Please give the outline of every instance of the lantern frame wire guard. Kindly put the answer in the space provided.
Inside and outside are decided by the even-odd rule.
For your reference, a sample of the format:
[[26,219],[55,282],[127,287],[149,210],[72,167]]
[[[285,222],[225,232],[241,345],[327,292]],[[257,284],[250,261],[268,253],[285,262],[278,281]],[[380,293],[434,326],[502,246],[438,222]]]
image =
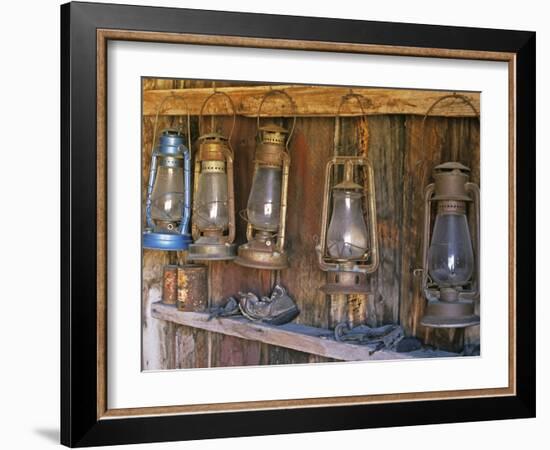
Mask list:
[[[146,226],[142,236],[142,244],[144,248],[169,251],[178,251],[187,249],[192,240],[189,230],[191,218],[191,142],[190,117],[188,104],[183,96],[173,94],[164,98],[157,108],[153,130],[152,153],[146,196],[145,214]],[[152,197],[159,166],[174,167],[183,167],[183,205],[180,223],[176,227],[171,221],[165,231],[155,231],[155,221],[152,217]],[[177,100],[183,103],[187,112],[187,148],[183,143],[180,129],[167,129],[162,132],[167,141],[156,146],[158,120],[163,106],[170,100]]]
[[[238,247],[238,255],[234,262],[240,265],[252,268],[274,270],[280,270],[288,267],[288,258],[284,248],[285,242],[286,218],[290,161],[289,144],[292,138],[296,124],[296,108],[294,102],[289,94],[282,90],[270,89],[262,98],[258,108],[257,117],[257,126],[256,147],[254,163],[253,179],[247,209],[239,212],[241,218],[247,222],[246,232],[247,242]],[[254,226],[248,213],[248,208],[252,200],[253,190],[258,187],[254,182],[261,168],[281,171],[281,179],[279,217],[278,225],[276,230],[269,230]],[[260,123],[262,108],[267,99],[278,95],[285,97],[290,105],[293,119],[290,130],[270,123],[261,128]],[[277,138],[262,140],[263,131],[274,135]],[[280,141],[286,133],[287,136],[282,146]],[[277,182],[270,179],[272,183]]]
[[[192,223],[191,229],[194,243],[190,244],[188,258],[195,261],[222,260],[233,260],[236,256],[236,246],[233,242],[235,238],[235,222],[234,175],[233,165],[234,159],[234,153],[231,145],[231,141],[236,121],[236,112],[233,101],[225,92],[215,91],[205,99],[201,107],[198,120],[199,134],[199,151],[195,154],[194,175],[194,193]],[[198,197],[200,178],[203,173],[203,163],[207,164],[209,172],[226,174],[227,192],[227,228],[218,226],[202,227],[196,222],[199,217],[204,218],[199,211]],[[206,105],[216,96],[222,96],[230,106],[232,113],[232,125],[228,137],[213,130],[209,133],[204,133],[202,125]],[[212,119],[212,129],[214,123]]]
[[[321,287],[322,291],[328,295],[347,294],[362,294],[370,292],[366,283],[366,275],[376,271],[379,264],[379,257],[377,229],[376,198],[374,180],[374,170],[368,158],[361,156],[335,156],[326,163],[325,178],[320,241],[316,247],[319,267],[324,271],[333,272],[336,280],[328,283]],[[334,188],[343,188],[361,192],[363,204],[368,208],[367,212],[363,211],[363,219],[367,228],[368,244],[362,256],[343,260],[330,256],[328,252],[327,238],[329,223],[329,216],[334,205],[331,207]],[[339,131],[342,107],[347,102],[353,99],[357,101],[362,113],[360,117],[364,117],[365,113],[362,103],[363,96],[352,92],[342,97],[335,119],[335,133],[334,154],[340,147],[338,140],[340,135]],[[344,180],[333,186],[333,176],[338,166],[344,166]],[[355,183],[353,179],[357,166],[363,170],[363,186]],[[366,215],[369,220],[364,220]]]
[[[421,274],[421,289],[427,301],[426,311],[419,323],[424,326],[435,328],[463,328],[480,324],[480,317],[475,314],[475,300],[479,298],[480,292],[479,282],[480,278],[479,267],[480,241],[480,188],[474,183],[467,180],[470,169],[457,162],[447,162],[434,167],[434,177],[436,181],[427,185],[424,191],[424,224],[422,244],[422,268],[414,271]],[[461,287],[458,291],[453,287],[449,289],[441,286],[433,280],[429,273],[429,250],[432,234],[432,212],[435,202],[442,209],[457,208],[468,217],[468,213],[475,215],[474,226],[468,225],[474,257],[473,261],[474,271],[465,285],[467,289]],[[469,99],[463,95],[454,93],[440,98],[432,104],[423,117],[421,129],[421,141],[422,149],[424,144],[425,122],[437,104],[450,98],[461,100],[472,109],[478,121],[480,117],[478,112]]]

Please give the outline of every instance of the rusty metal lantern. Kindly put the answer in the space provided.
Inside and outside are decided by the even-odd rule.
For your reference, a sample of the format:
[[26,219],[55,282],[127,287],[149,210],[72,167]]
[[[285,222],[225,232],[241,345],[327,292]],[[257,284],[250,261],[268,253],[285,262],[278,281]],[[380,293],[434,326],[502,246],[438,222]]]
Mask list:
[[246,210],[242,212],[242,216],[247,222],[247,242],[239,247],[236,263],[246,267],[276,270],[288,268],[288,259],[284,248],[288,185],[290,161],[288,146],[293,133],[297,117],[293,114],[293,121],[290,130],[271,122],[260,127],[261,108],[268,97],[278,95],[286,96],[294,114],[295,109],[293,101],[286,92],[278,90],[271,90],[262,99],[259,106],[257,118],[257,143],[255,155],[252,187],[249,196]]
[[[479,296],[479,247],[480,225],[480,191],[477,185],[469,181],[470,169],[458,162],[447,162],[436,166],[433,170],[434,181],[424,189],[424,221],[422,251],[422,291],[427,300],[426,311],[420,322],[423,326],[439,328],[461,328],[480,324],[480,318],[475,313],[475,301]],[[478,114],[472,104],[463,96],[454,94],[439,99],[428,111],[424,117],[424,121],[435,105],[446,98],[452,97],[464,100]]]
[[[202,105],[199,117],[199,151],[195,158],[194,175],[194,190],[192,224],[192,234],[194,243],[189,246],[189,260],[233,260],[236,255],[236,244],[233,243],[235,236],[234,198],[233,175],[233,151],[230,143],[236,120],[235,109],[231,98],[223,92],[216,91],[206,98]],[[214,131],[207,133],[202,132],[203,113],[208,102],[216,96],[223,96],[231,107],[233,119],[231,130],[228,136]]]
[[[422,286],[423,293],[428,301],[426,312],[420,323],[425,326],[443,328],[458,328],[479,324],[479,317],[475,313],[475,300],[479,295],[479,189],[477,185],[468,181],[470,168],[456,162],[448,162],[434,167],[434,182],[426,187],[424,197],[425,211],[424,216]],[[467,213],[475,215],[475,225],[471,228]],[[435,208],[436,216],[432,229],[432,215]]]
[[[318,256],[318,262],[321,269],[333,274],[333,280],[320,288],[328,295],[369,293],[366,283],[366,275],[375,271],[379,263],[374,175],[372,166],[366,157],[358,156],[334,156],[326,165],[320,241],[316,248]],[[344,103],[352,99],[357,100],[364,114],[361,102],[362,96],[355,94],[349,94],[343,97],[336,118],[336,126],[338,131],[341,108]],[[339,144],[335,142],[335,154],[339,149]],[[342,134],[337,131],[336,136]]]

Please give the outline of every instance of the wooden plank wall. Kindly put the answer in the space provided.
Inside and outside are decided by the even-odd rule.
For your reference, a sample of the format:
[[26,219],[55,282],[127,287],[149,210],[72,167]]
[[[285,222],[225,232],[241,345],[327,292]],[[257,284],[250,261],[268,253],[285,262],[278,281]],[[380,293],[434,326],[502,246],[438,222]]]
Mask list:
[[[410,115],[379,115],[344,119],[343,130],[359,126],[361,152],[367,155],[374,166],[381,268],[369,278],[372,291],[367,300],[367,324],[374,326],[398,322],[403,325],[407,334],[417,336],[428,343],[446,350],[459,351],[464,343],[479,343],[479,326],[465,331],[434,331],[418,325],[425,304],[414,269],[420,266],[420,250],[423,189],[430,182],[432,167],[443,161],[455,159],[472,168],[473,182],[479,183],[479,126],[476,119],[433,117],[426,120],[424,146],[420,146],[422,117]],[[330,322],[330,299],[317,289],[326,281],[326,274],[318,269],[314,247],[320,228],[324,167],[333,150],[335,126],[333,117],[299,118],[290,150],[292,159],[289,186],[287,225],[287,247],[291,266],[290,270],[275,272],[244,268],[230,262],[209,262],[211,302],[216,304],[239,291],[252,291],[262,295],[268,294],[277,280],[285,286],[298,303],[301,312],[295,322],[326,328]],[[142,366],[144,370],[317,362],[329,359],[260,343],[176,325],[150,318],[150,303],[160,300],[163,264],[185,261],[185,252],[143,251],[143,345]],[[255,118],[238,117],[232,143],[235,153],[235,180],[236,212],[245,208],[251,184],[256,127]],[[214,83],[207,81],[144,79],[143,90],[211,87]],[[150,161],[154,116],[143,116],[143,195],[144,199]],[[245,223],[237,217],[237,243],[245,242]],[[159,129],[175,124],[180,118],[166,116],[159,118]],[[197,118],[192,117],[192,134],[195,151],[198,134]],[[216,82],[217,87],[242,84]],[[223,118],[225,128],[230,118]]]

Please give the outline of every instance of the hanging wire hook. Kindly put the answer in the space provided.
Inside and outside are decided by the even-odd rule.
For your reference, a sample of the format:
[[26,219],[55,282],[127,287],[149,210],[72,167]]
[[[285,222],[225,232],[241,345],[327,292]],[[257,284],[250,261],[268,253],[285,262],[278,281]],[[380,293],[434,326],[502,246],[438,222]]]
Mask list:
[[366,114],[362,101],[366,98],[363,95],[354,93],[350,87],[349,93],[342,96],[335,118],[335,135],[334,150],[333,152],[336,156],[336,149],[341,147],[341,143],[337,141],[341,140],[341,121],[342,117],[341,114],[343,106],[347,103],[353,100],[357,102],[359,106],[361,111],[361,116],[359,117],[364,117]]
[[[426,120],[430,115],[437,105],[442,102],[451,98],[460,100],[471,108],[475,115],[479,123],[480,120],[480,115],[476,108],[468,97],[461,94],[453,93],[441,97],[435,101],[431,105],[426,112],[423,117],[421,125],[421,137],[420,148],[423,149],[424,147],[425,131],[425,124]],[[422,159],[416,162],[417,167],[427,161],[426,159]]]
[[191,138],[190,121],[190,117],[189,106],[185,99],[182,95],[175,94],[171,94],[164,98],[159,105],[156,112],[155,118],[153,135],[152,144],[152,151],[153,153],[156,143],[156,139],[158,123],[159,116],[161,115],[161,110],[167,101],[175,99],[179,100],[185,105],[187,121],[187,131],[188,149],[191,150]]
[[213,97],[218,96],[223,96],[227,101],[231,108],[233,120],[231,129],[228,137],[228,141],[230,142],[235,127],[236,119],[236,112],[234,104],[230,96],[224,92],[216,90],[218,89],[214,87],[213,93],[208,96],[204,101],[201,108],[199,115],[199,135],[201,136],[203,135],[202,128],[202,124],[204,115],[203,113],[206,105]]
[[291,128],[285,144],[288,151],[288,145],[293,135],[295,128],[297,118],[296,117],[296,107],[294,102],[290,95],[286,92],[284,90],[274,89],[270,85],[268,92],[263,96],[258,109],[257,116],[257,128],[259,131],[260,125],[261,110],[267,98],[279,95],[286,97],[291,107],[293,120]]
[[362,102],[365,98],[363,95],[355,93],[350,89],[349,93],[346,94],[341,97],[341,100],[338,108],[336,117],[339,118],[341,117],[341,112],[343,105],[350,101],[351,100],[356,100],[361,110],[361,116],[362,116],[366,115]]

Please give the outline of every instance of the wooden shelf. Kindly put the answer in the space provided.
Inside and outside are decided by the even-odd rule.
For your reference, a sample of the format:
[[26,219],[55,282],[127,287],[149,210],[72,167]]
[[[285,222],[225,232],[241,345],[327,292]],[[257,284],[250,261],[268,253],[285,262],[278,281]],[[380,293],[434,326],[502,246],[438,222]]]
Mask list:
[[[304,117],[336,117],[342,96],[350,92],[350,88],[325,86],[281,85],[269,86],[244,86],[216,88],[216,91],[228,94],[234,103],[237,115],[252,117],[256,117],[259,105],[264,95],[271,89],[283,90],[292,97],[296,108],[296,115]],[[364,96],[363,106],[365,115],[396,114],[404,114],[423,115],[435,101],[453,92],[409,89],[393,89],[353,87],[353,92]],[[189,115],[198,115],[205,99],[214,92],[214,88],[190,88],[186,89],[148,90],[143,91],[143,116],[155,115],[162,100],[172,94],[182,96],[189,107]],[[430,115],[449,117],[471,117],[475,115],[470,107],[462,101],[449,99],[440,103]],[[291,116],[292,112],[287,100],[281,96],[274,96],[262,106],[262,117],[274,116],[278,117]],[[229,107],[226,100],[220,96],[218,100],[214,99],[206,106],[205,115],[227,115]],[[162,115],[186,115],[187,111],[181,101],[175,99],[164,103]],[[341,115],[346,116],[355,116],[364,114],[356,101],[350,101],[342,108]],[[478,111],[480,107],[480,93],[460,93],[469,99]]]
[[400,353],[386,350],[374,351],[366,345],[358,345],[335,341],[331,330],[292,323],[276,326],[251,321],[241,316],[208,320],[209,314],[196,312],[181,312],[175,306],[167,305],[159,302],[151,305],[151,313],[154,318],[182,325],[273,345],[344,361],[386,360],[443,357],[454,357],[459,355],[453,353],[430,350],[422,350],[406,353]]

